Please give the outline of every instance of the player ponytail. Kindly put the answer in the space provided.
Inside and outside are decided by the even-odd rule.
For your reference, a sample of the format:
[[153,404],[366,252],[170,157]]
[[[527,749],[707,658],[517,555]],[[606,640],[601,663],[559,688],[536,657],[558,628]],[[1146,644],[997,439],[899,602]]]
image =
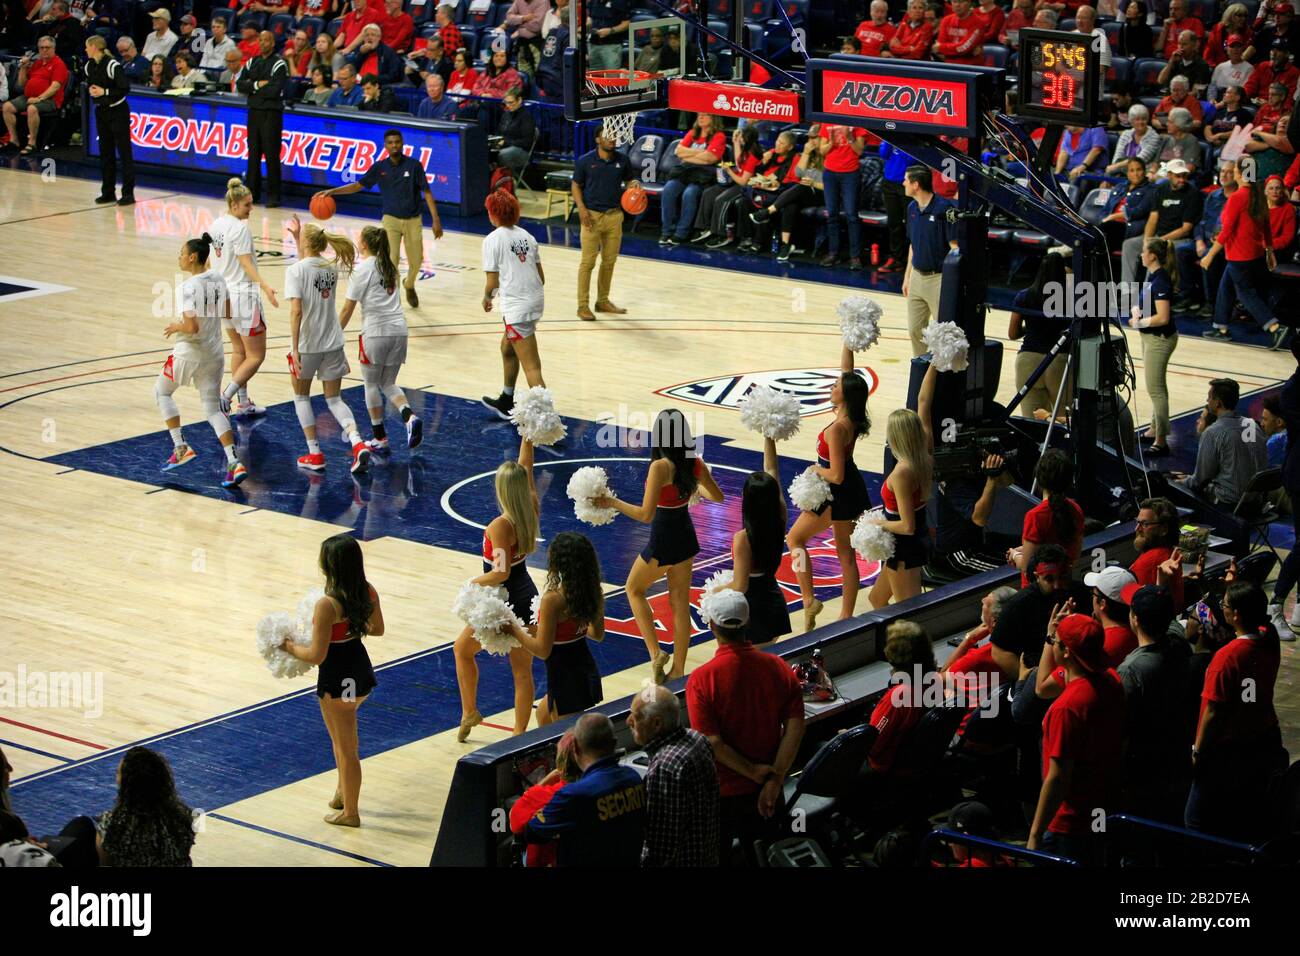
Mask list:
[[185,250],[187,254],[194,255],[199,265],[207,265],[213,240],[209,233],[204,232],[200,237],[187,240],[185,244]]
[[233,209],[235,205],[252,196],[251,192],[243,183],[239,177],[231,177],[227,183],[227,190],[225,198],[228,208]]
[[547,586],[549,590],[560,590],[564,597],[569,616],[577,621],[589,623],[603,616],[604,605],[599,561],[592,542],[582,533],[567,531],[556,535],[548,550],[548,565]]
[[374,257],[383,288],[390,294],[397,288],[399,279],[397,267],[389,247],[387,234],[381,227],[367,226],[361,231],[361,240]]
[[1173,243],[1161,238],[1154,238],[1149,240],[1147,248],[1150,253],[1154,255],[1167,275],[1172,286],[1178,288],[1178,270]]
[[324,593],[339,602],[348,624],[348,636],[358,638],[367,632],[373,608],[369,587],[365,574],[361,545],[351,534],[338,534],[326,539],[321,546],[319,558],[320,568],[325,578]]
[[1058,449],[1049,449],[1040,459],[1035,469],[1035,478],[1041,491],[1046,493],[1055,536],[1058,542],[1069,551],[1072,543],[1081,536],[1082,526],[1067,496],[1072,480],[1072,464],[1068,454]]
[[521,557],[535,552],[539,528],[539,523],[533,490],[527,471],[517,462],[504,462],[497,470],[495,477],[495,492],[501,513],[511,522],[515,532],[515,553]]
[[845,408],[849,418],[853,425],[855,436],[865,436],[870,433],[871,424],[867,408],[870,387],[865,379],[855,371],[848,371],[841,376],[841,389]]
[[698,483],[695,473],[695,462],[699,460],[695,450],[696,446],[683,413],[676,409],[665,409],[657,415],[652,427],[652,459],[666,458],[674,464],[673,484],[682,498],[689,498],[695,493]]
[[306,224],[302,230],[303,251],[309,256],[317,256],[324,252],[327,246],[332,249],[335,255],[335,262],[350,272],[355,266],[356,249],[350,239],[340,234],[330,234],[314,224]]

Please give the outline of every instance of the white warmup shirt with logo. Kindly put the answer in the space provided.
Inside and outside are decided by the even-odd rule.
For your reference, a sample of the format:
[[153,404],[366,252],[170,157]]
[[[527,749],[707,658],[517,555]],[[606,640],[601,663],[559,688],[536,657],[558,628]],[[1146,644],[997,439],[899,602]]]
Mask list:
[[519,317],[527,315],[540,315],[544,308],[544,292],[539,270],[540,260],[538,244],[528,232],[518,226],[497,228],[483,241],[483,268],[485,272],[496,272],[499,277],[499,300],[503,318]]
[[301,299],[302,316],[299,327],[298,348],[299,353],[319,353],[335,351],[344,347],[344,336],[337,317],[336,298],[338,275],[337,269],[320,257],[312,257],[293,264],[286,271],[285,294],[287,299]]
[[212,239],[211,252],[211,266],[225,281],[232,296],[240,292],[256,289],[256,285],[249,280],[239,260],[240,255],[253,255],[253,246],[247,222],[226,213],[214,221],[208,231]]
[[375,258],[371,257],[359,263],[349,279],[347,298],[360,304],[363,314],[362,334],[367,338],[389,336],[405,336],[408,330],[399,296],[400,281],[390,290],[384,288]]
[[215,362],[222,363],[224,346],[222,322],[226,315],[228,293],[225,281],[216,272],[209,270],[186,279],[177,291],[177,309],[180,316],[188,312],[195,313],[199,328],[198,333],[178,333],[173,351],[178,358],[199,363]]

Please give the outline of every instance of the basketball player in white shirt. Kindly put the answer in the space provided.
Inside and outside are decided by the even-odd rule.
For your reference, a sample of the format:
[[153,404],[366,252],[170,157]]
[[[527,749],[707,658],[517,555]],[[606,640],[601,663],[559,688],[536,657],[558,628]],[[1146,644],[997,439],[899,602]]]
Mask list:
[[366,444],[373,452],[387,453],[389,445],[383,420],[385,398],[391,402],[406,426],[408,450],[421,444],[423,427],[421,418],[414,413],[396,379],[407,354],[408,329],[398,292],[400,284],[397,267],[391,255],[385,230],[371,226],[363,229],[360,236],[359,250],[362,259],[350,276],[347,297],[340,313],[340,325],[346,328],[359,301],[362,308],[363,322],[358,344],[358,354],[362,369],[366,403],[374,437]]
[[[279,307],[275,291],[262,279],[257,271],[251,236],[247,222],[253,205],[251,193],[239,178],[229,179],[226,197],[228,213],[215,220],[208,229],[212,237],[213,267],[226,281],[231,303],[231,318],[224,323],[232,345],[231,380],[222,393],[223,409],[236,417],[264,415],[266,410],[252,402],[248,394],[248,383],[264,361],[266,348],[266,329],[260,292],[265,294],[272,307]],[[229,407],[237,392],[240,399],[233,409]]]
[[287,226],[297,245],[298,261],[286,270],[286,297],[289,301],[292,347],[289,358],[296,413],[308,445],[308,454],[298,458],[299,467],[318,473],[325,471],[325,459],[316,436],[315,419],[310,397],[311,382],[315,378],[321,378],[327,406],[341,427],[352,450],[351,472],[355,475],[365,472],[369,464],[371,452],[360,436],[352,413],[340,395],[341,379],[351,371],[344,350],[344,337],[336,309],[339,276],[337,266],[321,257],[327,246],[333,249],[336,261],[351,271],[355,261],[355,248],[345,236],[326,233],[312,223],[302,227],[296,214]]
[[180,319],[164,328],[165,337],[177,336],[177,341],[156,382],[155,397],[174,444],[173,453],[162,470],[169,471],[194,461],[197,455],[183,437],[179,409],[173,395],[178,388],[193,384],[200,393],[204,414],[226,453],[227,470],[221,486],[229,489],[237,487],[247,476],[245,466],[235,457],[233,432],[220,404],[221,380],[224,362],[222,324],[229,316],[229,300],[225,281],[207,266],[212,240],[207,232],[201,238],[188,240],[183,244],[178,259],[179,268],[190,276],[177,290],[177,309]]
[[485,312],[491,312],[494,294],[498,296],[505,328],[501,343],[504,378],[504,386],[500,398],[482,397],[481,402],[507,421],[514,404],[515,383],[522,366],[529,387],[544,385],[540,358],[535,332],[544,310],[544,276],[536,240],[518,225],[520,209],[517,199],[509,192],[495,190],[489,196],[485,204],[491,222],[497,228],[483,240],[483,267],[486,277],[483,305]]

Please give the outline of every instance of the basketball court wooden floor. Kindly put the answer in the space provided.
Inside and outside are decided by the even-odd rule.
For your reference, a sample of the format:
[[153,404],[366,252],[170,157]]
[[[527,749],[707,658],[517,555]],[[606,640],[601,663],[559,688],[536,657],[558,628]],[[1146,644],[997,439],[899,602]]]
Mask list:
[[[193,859],[203,865],[426,864],[455,762],[462,753],[508,734],[509,673],[502,660],[481,660],[480,709],[490,717],[465,746],[454,741],[459,709],[450,644],[460,626],[448,610],[459,584],[479,571],[480,528],[495,514],[490,475],[517,447],[516,434],[477,403],[499,389],[499,318],[481,311],[480,233],[452,232],[427,248],[420,309],[408,309],[412,349],[400,381],[426,420],[426,442],[414,455],[400,449],[365,482],[352,482],[334,421],[316,401],[330,471],[320,480],[293,467],[302,443],[286,382],[287,306],[269,310],[269,355],[251,390],[270,414],[237,430],[242,454],[253,475],[236,495],[220,491],[218,450],[191,391],[178,393],[186,432],[202,457],[165,480],[159,469],[170,450],[153,398],[153,382],[169,348],[162,335],[179,245],[223,211],[221,199],[144,189],[135,208],[95,207],[89,181],[0,171],[0,517],[5,525],[2,680],[25,691],[0,703],[0,742],[14,767],[14,806],[36,833],[50,833],[71,817],[111,806],[118,754],[143,742],[169,757],[185,799],[206,814]],[[624,497],[640,494],[646,450],[627,446],[660,408],[675,404],[688,414],[729,500],[695,509],[702,545],[695,583],[729,564],[728,542],[739,521],[738,492],[762,447],[741,425],[734,401],[756,380],[800,392],[810,413],[824,408],[840,350],[835,305],[854,288],[766,275],[656,260],[648,243],[618,261],[613,298],[630,313],[585,324],[574,317],[578,251],[558,229],[543,249],[548,301],[540,342],[546,376],[571,429],[563,452],[538,457],[544,537],[572,527],[592,535],[609,589],[609,637],[596,651],[608,700],[633,692],[648,674],[645,651],[620,588],[647,529],[624,521],[598,529],[578,525],[563,491],[573,468],[598,460]],[[317,583],[319,541],[347,527],[364,538],[368,575],[383,597],[388,633],[368,642],[380,685],[361,712],[363,829],[345,830],[322,823],[335,774],[309,677],[277,682],[253,650],[254,624],[268,611],[289,610]],[[1172,407],[1180,413],[1200,408],[1209,378],[1230,374],[1248,391],[1279,382],[1295,367],[1290,356],[1183,339],[1170,368]],[[877,494],[885,416],[903,402],[909,350],[903,300],[885,293],[883,340],[863,358],[876,381],[870,409],[878,425],[856,459]],[[287,210],[256,209],[251,224],[263,274],[282,293]],[[786,481],[812,457],[824,410],[781,448]],[[832,549],[816,552],[818,583],[830,593],[839,585]],[[1006,356],[1000,398],[1011,395],[1013,343]],[[359,376],[344,394],[363,422]],[[697,634],[691,666],[709,658],[713,648]],[[341,216],[332,223],[355,236],[365,220]],[[1007,315],[994,313],[988,331],[1003,336]],[[1135,417],[1146,420],[1150,404],[1139,394]],[[52,680],[63,695],[37,692]],[[541,582],[544,555],[531,568]]]

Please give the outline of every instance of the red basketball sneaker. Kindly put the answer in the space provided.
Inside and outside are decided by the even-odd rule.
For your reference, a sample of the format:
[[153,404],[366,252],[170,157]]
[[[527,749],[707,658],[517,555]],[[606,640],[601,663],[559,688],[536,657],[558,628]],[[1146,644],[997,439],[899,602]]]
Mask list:
[[323,453],[315,453],[301,456],[297,459],[298,467],[311,471],[321,473],[325,472],[325,458]]
[[353,457],[353,461],[350,468],[352,474],[360,474],[365,473],[369,466],[371,458],[371,452],[365,442],[359,442],[352,446]]

